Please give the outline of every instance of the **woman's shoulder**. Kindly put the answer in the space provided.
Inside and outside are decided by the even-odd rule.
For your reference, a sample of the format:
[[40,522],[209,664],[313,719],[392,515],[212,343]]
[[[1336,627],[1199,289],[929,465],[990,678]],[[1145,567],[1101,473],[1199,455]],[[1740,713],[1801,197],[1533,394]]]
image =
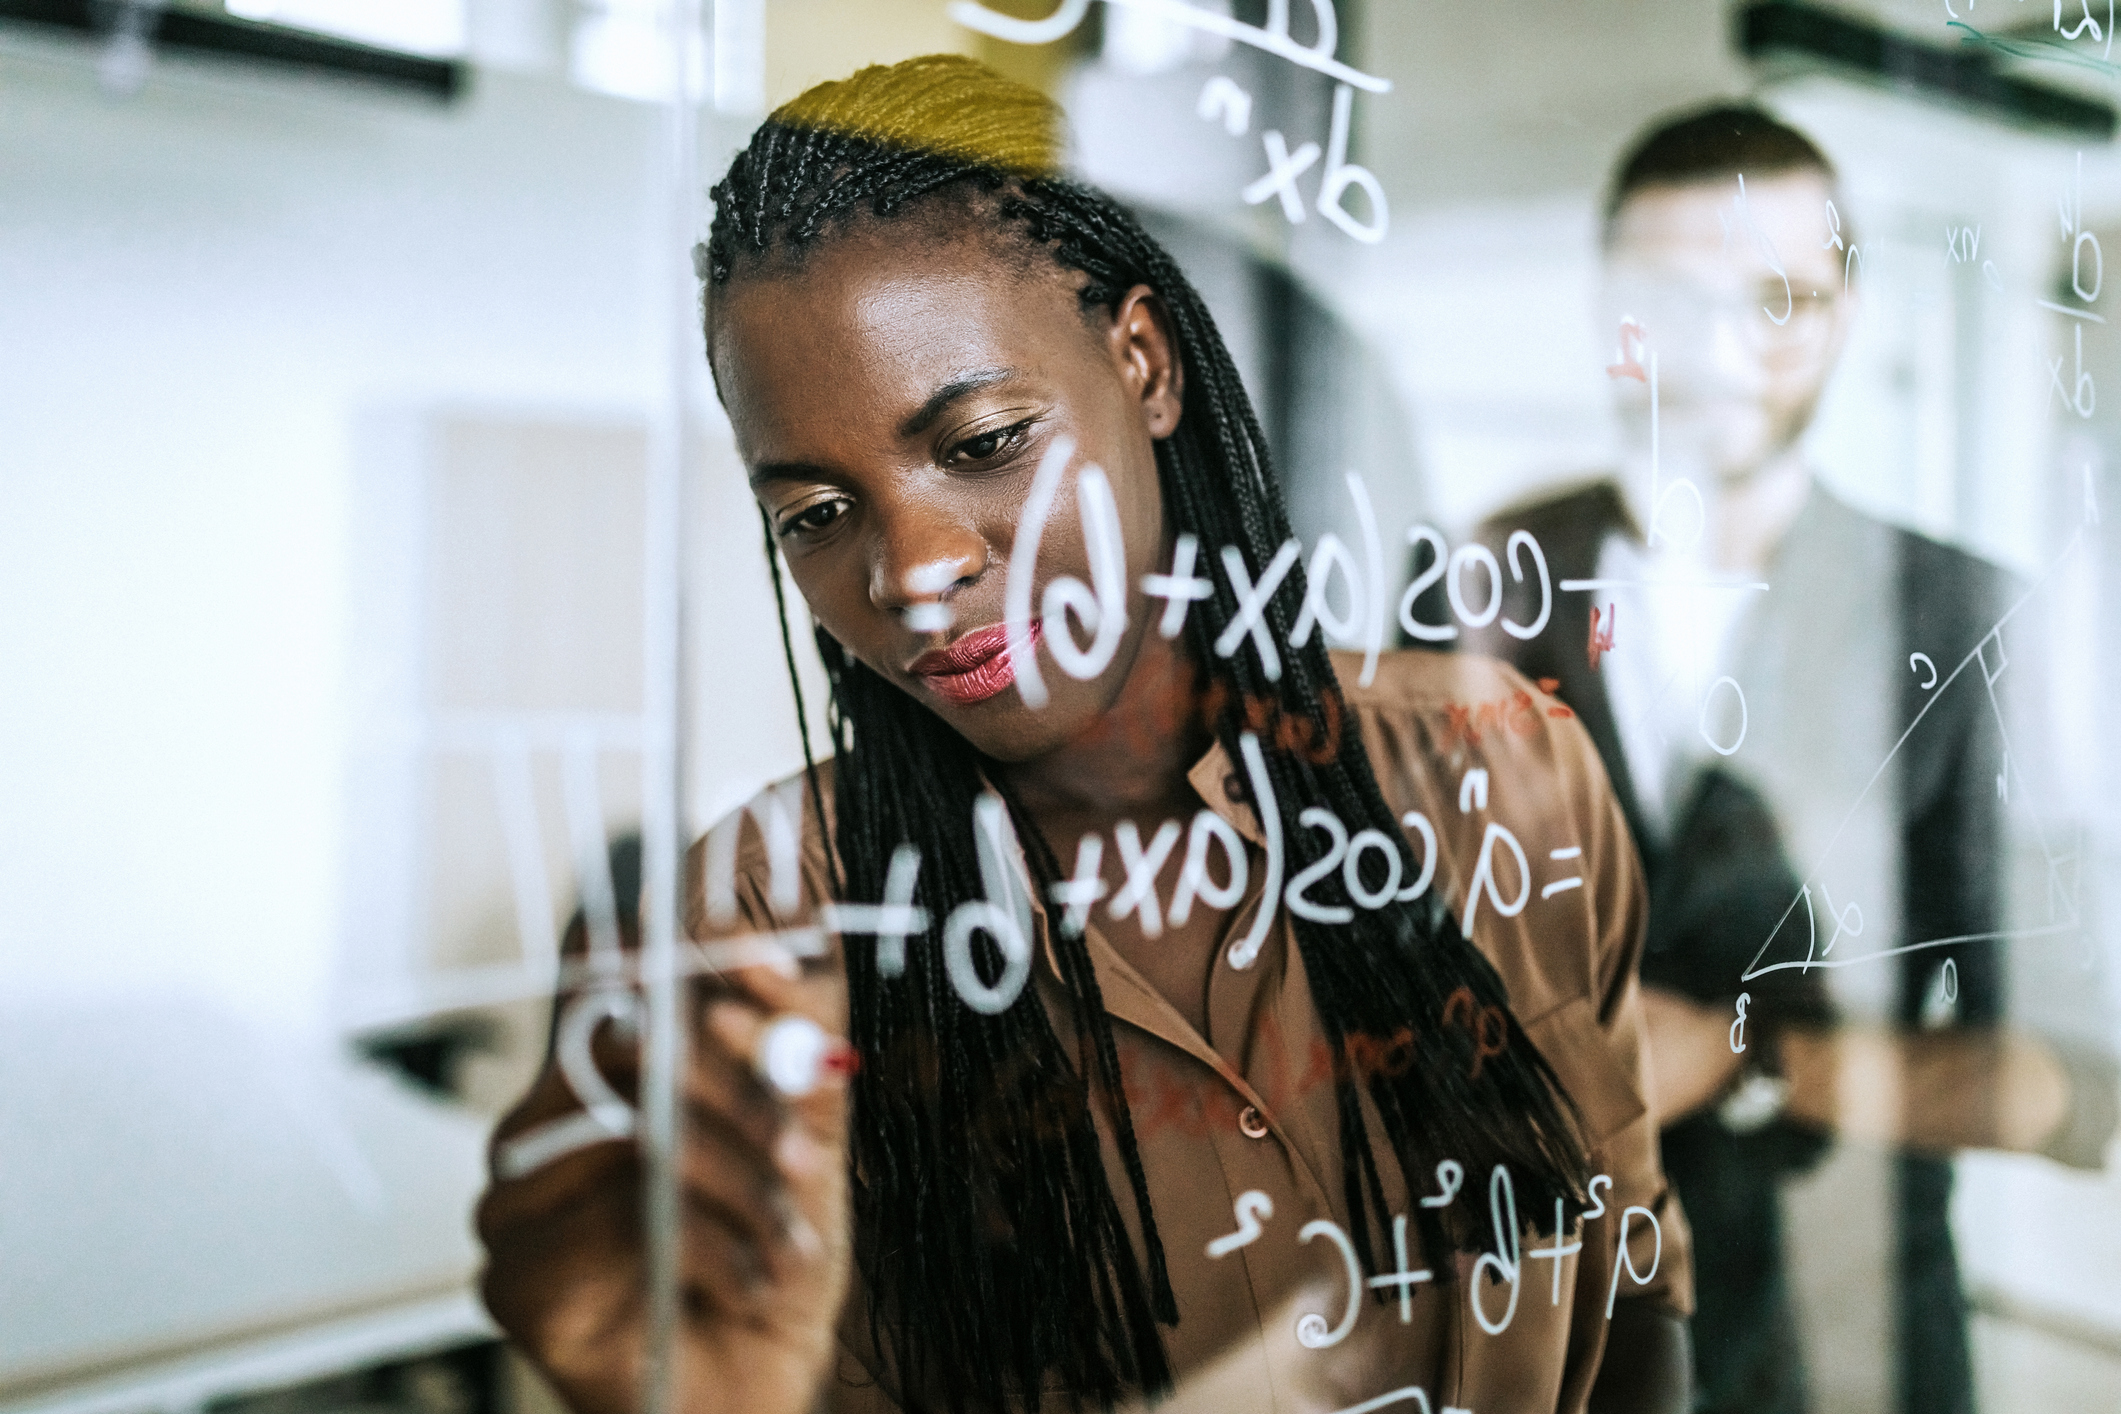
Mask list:
[[[1362,654],[1336,654],[1335,667],[1381,791],[1395,814],[1418,811],[1435,833],[1441,866],[1437,877],[1454,915],[1503,972],[1528,1019],[1574,997],[1602,994],[1635,943],[1642,905],[1639,864],[1595,746],[1569,708],[1506,663],[1474,654],[1405,650],[1380,655],[1369,683],[1362,683]],[[1559,945],[1564,938],[1582,939],[1582,949]]]
[[834,821],[833,761],[829,758],[764,785],[740,804],[724,812],[687,852],[685,875],[686,921],[691,937],[706,938],[738,931],[793,930],[812,927],[818,908],[831,897],[826,842]]
[[1413,704],[1486,691],[1510,690],[1530,684],[1523,675],[1501,660],[1474,653],[1415,648],[1401,648],[1379,652],[1369,682],[1363,683],[1366,655],[1359,650],[1335,649],[1331,655],[1343,690],[1352,704],[1385,707],[1395,704]]
[[1571,709],[1551,694],[1552,683],[1536,683],[1508,663],[1482,654],[1409,648],[1382,652],[1366,674],[1367,658],[1358,651],[1334,651],[1334,664],[1348,708],[1362,719],[1421,719],[1435,726],[1445,744],[1481,745],[1491,736],[1506,742],[1535,742],[1556,757],[1574,761],[1596,751]]
[[1430,798],[1395,805],[1398,809],[1428,808],[1436,795],[1466,794],[1465,773],[1478,770],[1481,778],[1471,792],[1483,801],[1492,796],[1533,806],[1562,829],[1602,826],[1617,808],[1598,749],[1572,710],[1549,691],[1554,684],[1532,681],[1504,661],[1473,653],[1406,649],[1380,653],[1366,683],[1362,653],[1337,651],[1333,655],[1343,694],[1388,800],[1407,790]]

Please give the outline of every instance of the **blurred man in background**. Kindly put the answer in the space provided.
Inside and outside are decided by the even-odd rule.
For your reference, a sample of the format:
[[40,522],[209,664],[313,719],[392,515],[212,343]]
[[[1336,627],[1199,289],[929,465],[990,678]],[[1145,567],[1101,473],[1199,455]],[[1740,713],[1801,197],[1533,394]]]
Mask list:
[[[1551,624],[1528,642],[1498,630],[1537,617],[1537,582],[1504,575],[1505,610],[1465,641],[1552,683],[1590,729],[1625,808],[1653,886],[1645,981],[1665,1161],[1697,1231],[1696,1408],[1778,1414],[1810,1405],[1782,1213],[1782,1179],[1816,1165],[1835,1134],[1850,1140],[1845,1184],[1872,1203],[1872,1270],[1838,1282],[1835,1308],[1810,1319],[1874,1324],[1881,1379],[1909,1414],[1955,1414],[1974,1405],[1965,1311],[1948,1218],[1954,1148],[2034,1149],[2095,1168],[2114,1126],[2111,1072],[2004,1029],[2003,910],[2004,821],[1996,781],[2010,769],[1981,679],[1966,675],[1947,693],[1905,667],[1916,652],[1949,669],[1985,640],[2013,594],[2005,574],[1977,557],[1865,516],[1818,485],[1799,448],[1846,338],[1861,271],[1830,163],[1809,139],[1755,107],[1721,105],[1654,126],[1620,163],[1604,208],[1604,309],[1629,456],[1621,473],[1497,514],[1479,535],[1504,564],[1513,532],[1535,536],[1556,586]],[[1844,1207],[1834,1241],[1861,1255],[1865,1219]],[[1849,959],[1912,943],[1963,939],[1849,967]]]

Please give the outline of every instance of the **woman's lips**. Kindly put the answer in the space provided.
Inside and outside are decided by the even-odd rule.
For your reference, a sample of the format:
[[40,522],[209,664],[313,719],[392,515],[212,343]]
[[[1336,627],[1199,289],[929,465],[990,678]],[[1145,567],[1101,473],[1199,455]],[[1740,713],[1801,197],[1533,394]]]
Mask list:
[[[1002,692],[1015,681],[1013,656],[1008,651],[1009,635],[1005,624],[996,624],[964,634],[944,648],[922,654],[909,667],[934,693],[957,706],[981,702]],[[1033,620],[1027,634],[1027,649],[1035,652],[1042,625]]]

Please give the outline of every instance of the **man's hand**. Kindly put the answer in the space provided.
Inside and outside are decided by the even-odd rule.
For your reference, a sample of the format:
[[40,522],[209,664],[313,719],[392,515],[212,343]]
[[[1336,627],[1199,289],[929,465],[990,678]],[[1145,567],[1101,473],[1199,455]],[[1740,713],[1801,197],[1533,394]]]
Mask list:
[[2069,1074],[2051,1047],[2033,1035],[1993,1028],[1956,1028],[1908,1033],[1874,1026],[1848,1025],[1828,1030],[1792,1028],[1782,1038],[1783,1065],[1790,1083],[1788,1111],[1792,1118],[1849,1138],[1943,1154],[1972,1147],[2037,1153],[2068,1118],[2071,1103]]
[[1660,1127],[1666,1127],[1717,1101],[1737,1077],[1745,1058],[1730,1051],[1729,1035],[1732,1017],[1664,988],[1646,985],[1642,988],[1652,1085],[1651,1104]]
[[[2050,1046],[2031,1034],[1991,1028],[1955,1028],[1923,1033],[1850,1023],[1834,1028],[1790,1027],[1778,1033],[1781,1068],[1789,1087],[1785,1112],[1793,1121],[1847,1138],[1942,1153],[1974,1147],[2036,1153],[2067,1120],[2071,1101],[2069,1074]],[[1745,1060],[1728,1049],[1730,1014],[1647,984],[1643,989],[1655,1112],[1664,1127],[1715,1103],[1735,1080]]]
[[[698,1005],[682,1099],[679,1405],[692,1413],[809,1414],[835,1359],[835,1325],[849,1284],[849,1220],[846,1169],[846,1066],[830,1067],[818,1090],[799,1100],[782,1100],[758,1078],[752,1060],[760,1032],[778,1015],[799,1011],[837,1037],[845,1026],[838,992],[757,966],[725,977]],[[489,1253],[482,1294],[495,1319],[579,1414],[632,1414],[639,1406],[647,1311],[642,1159],[632,1140],[614,1140],[567,1154],[519,1178],[495,1178],[478,1209],[478,1229]],[[583,1108],[558,1065],[550,1065],[529,1094],[497,1129],[495,1153],[516,1135]],[[601,1070],[621,1096],[638,1095],[639,1048],[605,1028],[594,1053]]]

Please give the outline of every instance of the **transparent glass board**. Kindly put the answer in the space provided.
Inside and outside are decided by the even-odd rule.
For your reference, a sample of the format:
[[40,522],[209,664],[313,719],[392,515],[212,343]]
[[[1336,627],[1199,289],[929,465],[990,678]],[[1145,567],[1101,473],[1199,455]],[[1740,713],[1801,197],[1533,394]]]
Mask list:
[[0,1414],[998,1409],[2008,1411],[2111,1408],[2121,1396],[2121,917],[2121,763],[2104,728],[2120,642],[2121,390],[2103,248],[2121,240],[2120,78],[2110,6],[1838,0],[1459,7],[1370,0],[0,0],[0,722],[0,938]]

